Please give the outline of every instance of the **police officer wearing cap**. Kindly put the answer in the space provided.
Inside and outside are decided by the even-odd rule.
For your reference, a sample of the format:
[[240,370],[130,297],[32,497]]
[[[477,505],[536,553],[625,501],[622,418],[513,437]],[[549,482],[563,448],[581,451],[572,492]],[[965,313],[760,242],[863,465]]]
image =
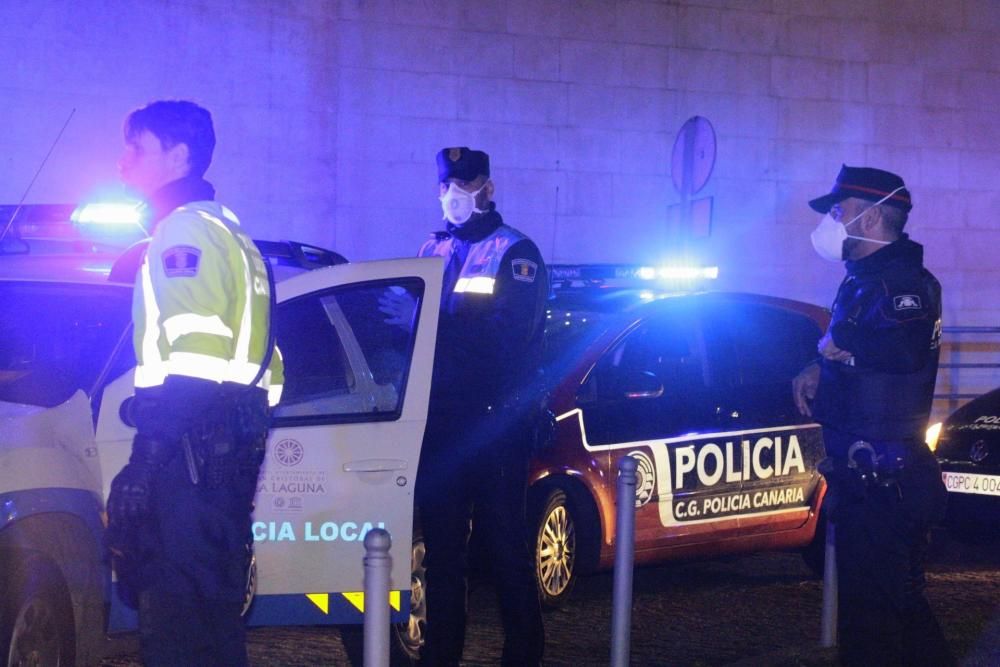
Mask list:
[[822,424],[828,458],[820,466],[829,488],[824,507],[836,530],[840,659],[844,665],[948,665],[954,662],[925,595],[924,560],[931,525],[942,518],[946,496],[938,463],[924,442],[937,372],[941,326],[941,286],[923,264],[923,247],[902,231],[912,206],[910,193],[898,175],[878,169],[843,166],[830,193],[808,203],[824,217],[810,237],[816,252],[827,261],[845,261],[847,273],[833,302],[831,323],[818,344],[819,358],[795,378],[792,391],[799,410]]
[[136,284],[133,301],[134,346],[136,358],[135,395],[130,412],[137,429],[129,462],[112,481],[108,505],[108,538],[123,599],[139,611],[141,653],[146,666],[235,666],[248,664],[241,612],[245,602],[251,553],[251,510],[268,427],[268,406],[279,400],[282,384],[282,362],[269,334],[271,288],[267,268],[253,241],[241,231],[236,215],[214,200],[214,187],[203,178],[216,144],[210,112],[189,101],[157,101],[131,113],[125,121],[125,149],[119,163],[122,180],[146,196],[154,229]]
[[546,270],[537,246],[522,233],[504,223],[492,200],[494,189],[487,153],[463,147],[445,148],[437,156],[441,202],[447,229],[436,233],[420,248],[420,257],[445,257],[444,282],[428,422],[422,450],[416,493],[426,549],[427,635],[421,663],[436,666],[457,665],[462,655],[466,616],[466,555],[470,517],[474,511],[474,531],[482,533],[495,576],[505,637],[502,659],[504,665],[539,665],[544,643],[541,614],[531,557],[526,541],[525,500],[533,418],[541,391],[539,372],[548,285]]

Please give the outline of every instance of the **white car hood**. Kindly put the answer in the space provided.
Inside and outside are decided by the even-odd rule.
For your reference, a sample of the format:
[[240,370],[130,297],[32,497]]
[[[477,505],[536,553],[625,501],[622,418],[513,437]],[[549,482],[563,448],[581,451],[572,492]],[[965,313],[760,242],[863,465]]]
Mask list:
[[0,402],[0,493],[37,488],[73,488],[100,492],[100,475],[90,402],[84,392],[78,391],[66,402],[53,408]]

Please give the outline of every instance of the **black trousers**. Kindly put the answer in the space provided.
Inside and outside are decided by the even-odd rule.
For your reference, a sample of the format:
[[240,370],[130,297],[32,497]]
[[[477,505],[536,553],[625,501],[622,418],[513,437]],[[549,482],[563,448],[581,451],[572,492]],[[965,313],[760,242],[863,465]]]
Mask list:
[[488,416],[439,412],[430,414],[420,461],[416,493],[425,543],[427,630],[421,664],[437,666],[458,665],[463,650],[467,609],[467,552],[471,517],[475,514],[474,530],[482,537],[493,566],[505,638],[501,664],[525,666],[540,665],[544,646],[544,638],[540,606],[533,570],[533,560],[526,543],[525,501],[529,450],[527,430],[513,418],[508,420],[502,413]]
[[141,653],[146,667],[215,666],[241,666],[247,664],[244,623],[240,613],[244,602],[251,535],[251,514],[260,463],[259,455],[252,451],[253,442],[236,442],[232,455],[237,458],[224,484],[208,485],[203,477],[198,485],[192,484],[185,456],[181,453],[173,457],[155,481],[152,496],[152,518],[138,531],[145,555],[137,575]]
[[[941,630],[925,595],[926,584],[924,566],[930,528],[943,514],[946,495],[937,461],[923,445],[917,444],[910,448],[902,469],[894,475],[895,482],[884,486],[866,486],[839,460],[836,472],[828,475],[830,519],[835,523],[838,582],[838,630],[841,664],[854,666],[911,665],[944,666],[955,664]],[[836,442],[838,434],[825,430],[828,451],[845,451],[849,444]]]

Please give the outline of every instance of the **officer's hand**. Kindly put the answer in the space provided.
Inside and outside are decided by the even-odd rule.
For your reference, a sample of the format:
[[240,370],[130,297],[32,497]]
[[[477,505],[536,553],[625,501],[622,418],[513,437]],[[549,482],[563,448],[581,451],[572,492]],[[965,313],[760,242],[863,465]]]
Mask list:
[[812,363],[803,369],[793,380],[793,397],[800,414],[811,417],[812,416],[810,404],[815,397],[819,382],[820,371],[820,367],[818,363]]
[[109,523],[116,528],[127,528],[148,515],[150,511],[150,503],[152,484],[155,467],[146,463],[130,462],[124,467],[113,480],[107,506]]
[[844,363],[850,363],[853,356],[851,352],[838,348],[834,342],[831,333],[828,331],[820,340],[817,347],[820,354],[825,358],[829,360]]
[[410,294],[401,288],[389,288],[378,298],[379,310],[387,315],[384,323],[397,326],[406,331],[410,331],[412,327],[412,321],[416,306],[416,301]]

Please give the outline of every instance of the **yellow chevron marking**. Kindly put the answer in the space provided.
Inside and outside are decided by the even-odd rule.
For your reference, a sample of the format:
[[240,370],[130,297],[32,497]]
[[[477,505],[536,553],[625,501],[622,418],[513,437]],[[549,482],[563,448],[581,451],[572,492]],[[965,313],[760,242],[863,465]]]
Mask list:
[[364,592],[345,592],[341,594],[356,608],[361,612],[364,613]]
[[306,597],[314,604],[325,614],[329,614],[329,594],[325,593],[316,593],[312,594],[306,594]]
[[[365,600],[364,592],[345,592],[341,594],[356,608],[364,614]],[[401,607],[401,591],[395,590],[389,592],[389,604],[394,610],[399,611]]]

